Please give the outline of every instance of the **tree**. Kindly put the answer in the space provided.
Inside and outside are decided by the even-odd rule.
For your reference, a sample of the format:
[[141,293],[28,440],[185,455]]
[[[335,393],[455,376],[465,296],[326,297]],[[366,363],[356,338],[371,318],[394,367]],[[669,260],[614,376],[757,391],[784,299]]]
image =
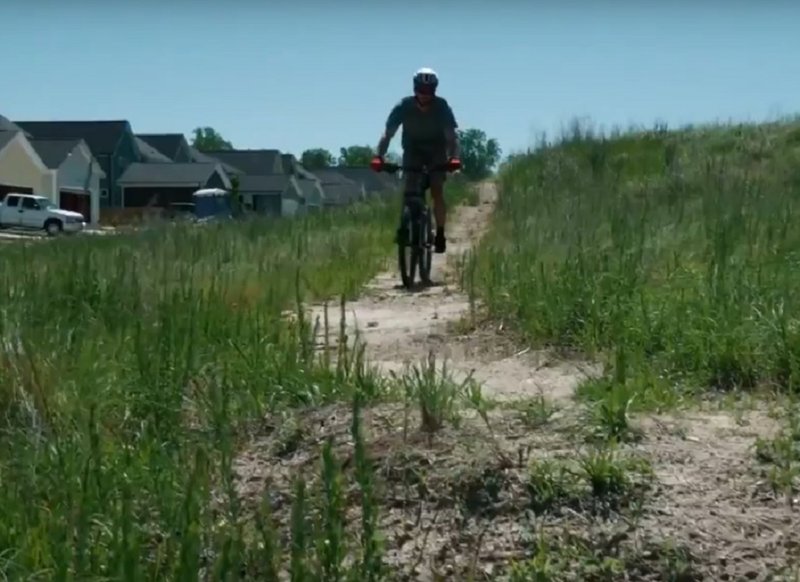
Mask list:
[[402,156],[397,153],[392,151],[388,151],[384,159],[389,163],[400,164],[402,161]]
[[193,130],[193,137],[192,146],[201,152],[205,151],[224,150],[230,150],[234,149],[231,143],[223,138],[218,132],[211,127],[198,127]]
[[467,178],[475,180],[483,179],[489,176],[501,158],[502,152],[497,141],[493,138],[488,139],[484,131],[477,129],[458,130],[461,151],[462,171]]
[[371,160],[375,155],[375,150],[370,146],[364,146],[354,145],[346,148],[342,147],[340,150],[339,165],[346,166],[365,167],[369,166]]
[[301,155],[301,164],[307,169],[311,170],[331,167],[335,165],[335,160],[333,154],[325,148],[312,148],[304,151]]

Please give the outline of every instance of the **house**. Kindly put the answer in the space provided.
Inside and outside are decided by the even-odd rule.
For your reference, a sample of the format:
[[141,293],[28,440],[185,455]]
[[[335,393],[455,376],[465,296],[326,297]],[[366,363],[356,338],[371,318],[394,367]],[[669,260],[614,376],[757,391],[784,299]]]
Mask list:
[[358,167],[336,166],[335,171],[345,177],[363,186],[367,197],[394,194],[402,190],[402,181],[398,179],[397,174],[379,173],[367,167]]
[[30,143],[45,165],[51,170],[56,172],[56,186],[52,201],[61,208],[82,213],[87,222],[94,224],[98,223],[100,218],[100,181],[105,175],[83,139],[48,140],[32,139]]
[[203,155],[211,157],[236,168],[247,175],[270,175],[283,173],[283,165],[280,151],[272,149],[250,149],[246,150],[218,150],[202,152]]
[[365,198],[365,193],[363,185],[357,183],[331,168],[314,170],[314,175],[320,180],[325,196],[324,203],[325,207],[333,207],[347,205],[356,202]]
[[122,207],[122,189],[118,181],[132,163],[140,162],[140,154],[129,122],[124,120],[112,120],[110,121],[15,121],[16,125],[32,135],[34,139],[83,139],[105,175],[100,182],[100,197],[101,207]]
[[315,211],[321,209],[324,205],[324,192],[322,184],[317,176],[305,169],[293,154],[281,154],[283,172],[284,174],[295,178],[305,199],[307,211]]
[[256,176],[244,175],[239,178],[239,191],[242,201],[246,207],[259,214],[277,217],[283,216],[283,201],[284,193],[289,184],[289,177],[278,174]]
[[190,145],[183,134],[177,133],[171,133],[167,134],[135,134],[138,138],[174,162],[183,163],[189,163],[199,161],[194,158],[193,148]]
[[281,197],[280,216],[291,216],[305,212],[307,203],[297,179],[285,171],[283,158],[280,150],[268,149],[253,149],[251,150],[217,150],[202,153],[243,171],[239,178],[239,191],[245,204],[255,211],[274,215],[277,207],[274,197],[279,193]]
[[193,203],[192,194],[199,189],[210,188],[218,188],[230,190],[231,184],[227,175],[219,163],[171,163],[135,163],[130,165],[118,181],[122,191],[122,202],[125,208],[138,208],[152,206],[165,208],[176,203]]
[[49,168],[44,162],[31,144],[23,131],[0,131],[0,199],[10,192],[37,194],[46,196],[55,202],[57,187],[57,181],[56,170]]
[[14,132],[19,131],[24,133],[26,138],[30,139],[32,136],[26,132],[20,127],[4,116],[0,115],[0,132],[5,131]]
[[197,163],[218,163],[222,166],[229,178],[244,175],[243,171],[231,165],[226,163],[219,159],[208,155],[198,150],[192,146],[190,146],[191,161]]
[[298,182],[293,177],[282,174],[260,175],[253,175],[245,174],[239,178],[239,190],[243,203],[254,211],[258,213],[274,216],[293,216],[304,213],[306,209],[306,200]]
[[296,181],[300,189],[306,205],[306,212],[315,212],[321,210],[325,205],[325,195],[322,184],[318,179],[296,178]]
[[174,161],[165,155],[138,136],[133,136],[139,152],[139,161],[143,163],[171,163]]

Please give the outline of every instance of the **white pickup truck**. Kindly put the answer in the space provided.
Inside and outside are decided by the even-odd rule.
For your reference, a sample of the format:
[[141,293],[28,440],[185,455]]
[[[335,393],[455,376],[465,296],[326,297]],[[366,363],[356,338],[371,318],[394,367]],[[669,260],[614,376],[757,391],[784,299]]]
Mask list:
[[12,193],[7,194],[0,205],[0,228],[9,228],[29,230],[44,230],[48,235],[53,236],[63,232],[72,233],[82,231],[85,227],[85,220],[82,214],[58,208],[53,202],[46,197],[28,194]]

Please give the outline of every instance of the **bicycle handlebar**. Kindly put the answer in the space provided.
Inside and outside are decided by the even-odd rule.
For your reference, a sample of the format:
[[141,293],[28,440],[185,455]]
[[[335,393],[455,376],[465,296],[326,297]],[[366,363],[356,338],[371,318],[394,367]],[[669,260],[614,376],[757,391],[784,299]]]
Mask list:
[[406,166],[388,162],[384,162],[378,171],[383,171],[389,173],[394,173],[400,170],[406,171],[427,173],[425,172],[440,171],[453,172],[456,170],[451,167],[450,163],[447,162],[440,164],[416,166]]

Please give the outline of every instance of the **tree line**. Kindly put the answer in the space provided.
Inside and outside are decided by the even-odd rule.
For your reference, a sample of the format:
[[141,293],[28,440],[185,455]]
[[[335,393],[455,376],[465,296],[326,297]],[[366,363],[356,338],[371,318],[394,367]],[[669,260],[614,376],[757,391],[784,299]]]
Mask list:
[[[479,180],[490,176],[501,159],[502,151],[496,139],[488,137],[485,132],[479,129],[458,130],[461,147],[462,172],[467,178]],[[311,148],[303,151],[299,158],[302,165],[310,171],[339,166],[366,167],[375,154],[374,147],[367,145],[352,145],[340,148],[338,156],[324,148]],[[206,151],[234,149],[233,145],[222,137],[216,130],[210,127],[199,127],[193,130],[192,146],[202,152]],[[386,158],[397,163],[400,156],[391,151]]]

